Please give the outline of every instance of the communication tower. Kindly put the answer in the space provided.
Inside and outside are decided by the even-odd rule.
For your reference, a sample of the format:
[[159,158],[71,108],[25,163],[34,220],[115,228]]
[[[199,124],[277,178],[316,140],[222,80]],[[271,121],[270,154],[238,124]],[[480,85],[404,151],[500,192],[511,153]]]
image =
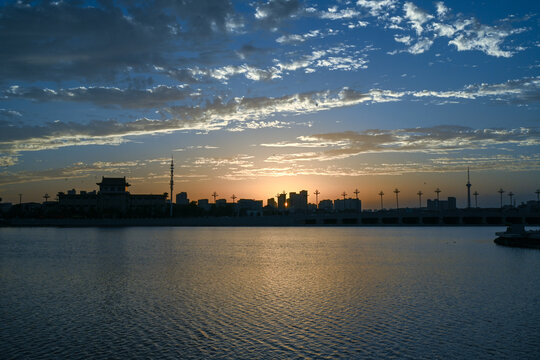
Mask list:
[[173,157],[171,156],[170,175],[170,217],[174,216],[173,215],[173,197],[174,177],[174,168]]
[[470,178],[469,167],[467,170],[468,180],[466,185],[467,187],[467,208],[471,208],[471,186],[472,186],[470,182]]

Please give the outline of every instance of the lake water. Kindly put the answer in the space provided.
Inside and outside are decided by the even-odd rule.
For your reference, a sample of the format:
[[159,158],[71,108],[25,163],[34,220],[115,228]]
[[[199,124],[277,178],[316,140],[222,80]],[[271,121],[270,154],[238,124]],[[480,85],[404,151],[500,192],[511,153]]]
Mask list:
[[502,228],[424,228],[299,227],[290,228],[0,228],[0,357],[6,359],[79,358],[111,359],[162,358],[246,359],[331,358],[465,359],[496,358],[537,359],[540,352],[540,250],[504,248],[493,244],[494,233]]

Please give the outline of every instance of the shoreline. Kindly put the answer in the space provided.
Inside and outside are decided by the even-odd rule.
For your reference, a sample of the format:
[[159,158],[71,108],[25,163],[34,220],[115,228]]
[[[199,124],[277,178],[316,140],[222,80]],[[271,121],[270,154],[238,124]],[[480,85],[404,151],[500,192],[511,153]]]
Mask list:
[[0,227],[65,227],[74,228],[97,227],[223,227],[280,227],[284,226],[299,227],[330,227],[335,226],[344,227],[461,227],[504,226],[511,222],[518,223],[528,226],[536,226],[540,225],[537,221],[527,221],[531,218],[497,218],[496,221],[491,221],[487,218],[480,221],[470,222],[466,218],[446,217],[413,218],[409,217],[377,218],[375,222],[373,217],[349,216],[307,216],[264,216],[242,217],[207,217],[185,218],[116,218],[88,219],[29,219],[21,218],[5,219],[0,221]]

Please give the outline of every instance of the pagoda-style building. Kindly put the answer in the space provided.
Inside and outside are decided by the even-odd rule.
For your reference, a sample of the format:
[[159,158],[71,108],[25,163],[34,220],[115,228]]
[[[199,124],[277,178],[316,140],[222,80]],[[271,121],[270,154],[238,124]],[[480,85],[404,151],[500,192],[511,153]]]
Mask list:
[[121,178],[108,178],[102,177],[102,182],[96,183],[99,187],[99,194],[124,194],[128,193],[128,187],[132,185],[127,182],[125,177]]
[[74,189],[67,192],[67,194],[62,192],[58,193],[59,205],[67,212],[85,216],[112,217],[123,217],[127,216],[142,217],[146,217],[161,216],[165,214],[167,203],[167,193],[158,195],[150,194],[130,194],[127,189],[132,185],[127,182],[125,177],[115,178],[102,177],[101,182],[96,183],[99,187],[99,191],[86,192],[81,190],[78,195]]
[[127,190],[130,185],[127,181],[125,177],[121,178],[107,178],[103,177],[100,183],[96,183],[99,187],[98,198],[99,196],[99,212],[103,214],[116,214],[125,215],[128,213],[130,200],[130,194]]

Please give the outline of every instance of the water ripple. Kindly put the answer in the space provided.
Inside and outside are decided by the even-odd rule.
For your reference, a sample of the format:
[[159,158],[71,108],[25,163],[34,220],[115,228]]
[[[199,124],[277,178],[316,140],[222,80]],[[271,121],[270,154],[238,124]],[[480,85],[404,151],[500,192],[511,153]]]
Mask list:
[[[436,228],[379,229],[343,228],[182,228],[129,229],[0,229],[0,354],[7,359],[89,358],[98,359],[152,358],[179,359],[290,359],[383,358],[387,359],[492,358],[534,359],[540,351],[540,325],[539,252],[509,251],[491,244],[492,229]],[[450,249],[447,244],[459,239]]]

